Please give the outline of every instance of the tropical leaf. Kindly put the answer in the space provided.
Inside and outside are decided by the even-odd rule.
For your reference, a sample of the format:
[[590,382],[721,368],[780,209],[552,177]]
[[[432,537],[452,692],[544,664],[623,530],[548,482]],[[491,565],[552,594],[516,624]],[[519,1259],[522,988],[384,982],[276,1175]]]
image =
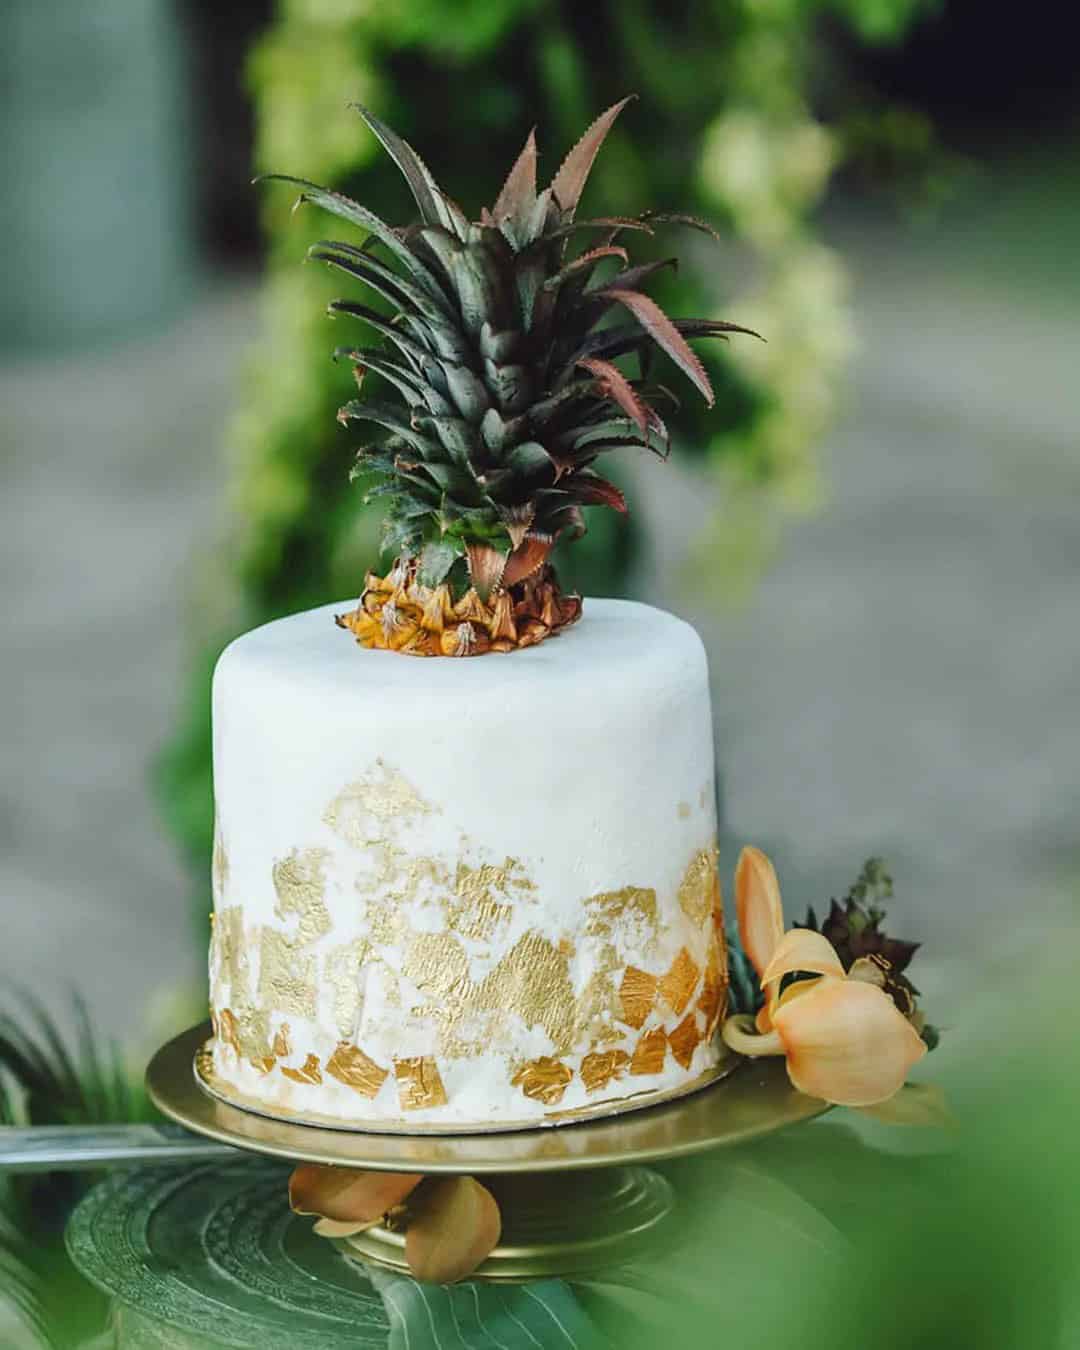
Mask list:
[[414,149],[368,109],[359,103],[352,103],[352,107],[357,111],[391,156],[407,181],[424,221],[439,224],[464,238],[468,228],[468,221],[440,189],[424,162]]
[[492,220],[497,224],[505,222],[508,218],[523,215],[533,209],[536,199],[537,144],[534,127],[529,134],[523,148],[508,175],[491,211]]
[[700,391],[710,407],[714,404],[715,398],[710,382],[701,361],[689,346],[679,329],[654,300],[640,292],[618,288],[607,288],[606,294],[628,309],[654,340],[684,372]]
[[644,439],[648,435],[649,421],[646,407],[624,374],[611,363],[596,357],[584,357],[577,363],[596,377],[601,394],[616,403],[638,426]]
[[594,121],[567,155],[551,184],[551,192],[564,215],[572,219],[597,154],[619,113],[634,96],[630,95],[610,107]]

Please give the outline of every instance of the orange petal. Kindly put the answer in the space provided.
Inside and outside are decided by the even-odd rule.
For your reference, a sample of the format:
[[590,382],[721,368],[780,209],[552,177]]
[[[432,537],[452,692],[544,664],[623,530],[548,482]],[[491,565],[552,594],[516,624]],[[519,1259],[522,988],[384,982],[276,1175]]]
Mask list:
[[786,997],[774,1011],[772,1020],[785,1048],[789,1077],[796,1088],[804,1093],[842,1106],[870,1106],[892,1097],[903,1084],[911,1067],[926,1053],[926,1045],[888,996],[872,985],[827,975],[810,983],[809,988],[790,998]]
[[369,1171],[301,1164],[291,1175],[289,1185],[290,1207],[299,1214],[313,1214],[339,1223],[362,1224],[378,1220],[387,1210],[400,1203],[423,1180],[421,1175]]
[[761,977],[763,985],[778,981],[785,975],[801,971],[814,974],[844,976],[844,968],[832,944],[821,934],[808,929],[797,928],[785,933]]
[[498,1242],[501,1232],[501,1219],[496,1201],[489,1191],[471,1176],[453,1176],[435,1182],[419,1196],[415,1212],[409,1218],[406,1233],[405,1255],[410,1270],[417,1280],[438,1283],[453,1283],[471,1274],[487,1257]]
[[782,906],[779,884],[772,863],[761,850],[748,845],[741,851],[735,871],[735,893],[738,927],[742,946],[760,979],[784,936]]

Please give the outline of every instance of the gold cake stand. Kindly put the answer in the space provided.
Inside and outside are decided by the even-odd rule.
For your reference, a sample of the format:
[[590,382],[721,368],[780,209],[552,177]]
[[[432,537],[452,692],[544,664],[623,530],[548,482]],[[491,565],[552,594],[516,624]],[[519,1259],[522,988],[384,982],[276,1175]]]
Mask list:
[[[193,1132],[235,1147],[293,1162],[376,1170],[482,1176],[500,1204],[504,1225],[500,1243],[472,1278],[499,1280],[571,1275],[613,1264],[658,1241],[676,1220],[679,1199],[667,1178],[646,1165],[737,1144],[815,1117],[829,1109],[825,1102],[802,1095],[790,1085],[782,1060],[746,1061],[689,1096],[599,1119],[488,1134],[392,1134],[285,1122],[228,1103],[210,1092],[195,1067],[211,1029],[206,1022],[183,1033],[160,1049],[148,1066],[146,1082],[150,1098],[165,1115]],[[346,1252],[396,1270],[406,1270],[403,1234],[380,1225],[345,1241]]]

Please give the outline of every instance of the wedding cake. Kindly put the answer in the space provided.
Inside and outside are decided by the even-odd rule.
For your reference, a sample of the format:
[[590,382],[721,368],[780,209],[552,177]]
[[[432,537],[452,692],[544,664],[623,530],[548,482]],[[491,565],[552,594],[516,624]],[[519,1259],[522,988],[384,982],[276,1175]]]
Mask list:
[[[724,927],[716,864],[712,734],[706,661],[699,637],[680,619],[638,603],[582,599],[559,588],[552,551],[583,533],[585,507],[627,508],[621,491],[593,467],[601,454],[669,450],[667,428],[655,405],[670,393],[649,374],[657,352],[675,364],[712,404],[710,381],[687,339],[746,330],[715,320],[669,318],[641,288],[665,262],[631,263],[623,239],[665,220],[661,214],[576,221],[578,197],[620,103],[596,120],[539,193],[532,135],[492,207],[472,223],[440,189],[417,154],[369,112],[362,115],[406,176],[420,220],[400,229],[342,195],[300,180],[303,197],[367,232],[365,243],[319,243],[310,252],[365,285],[365,302],[334,301],[332,312],[361,322],[376,345],[339,348],[362,390],[338,417],[376,427],[357,455],[356,473],[384,507],[390,572],[369,577],[359,602],[286,617],[240,637],[222,655],[213,684],[216,824],[211,982],[213,1038],[203,1063],[211,1090],[252,1109],[303,1122],[406,1131],[512,1128],[646,1105],[714,1078],[724,1053],[717,1030],[727,1002]],[[572,259],[567,244],[583,228],[592,242]]]

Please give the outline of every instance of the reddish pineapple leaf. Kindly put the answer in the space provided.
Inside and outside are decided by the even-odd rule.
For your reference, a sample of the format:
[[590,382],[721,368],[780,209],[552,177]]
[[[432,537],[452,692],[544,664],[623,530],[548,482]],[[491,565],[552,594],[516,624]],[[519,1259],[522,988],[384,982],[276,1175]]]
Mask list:
[[697,356],[689,346],[679,329],[651,298],[639,292],[616,288],[606,290],[605,294],[625,306],[654,340],[684,372],[702,394],[709,406],[713,406],[715,397],[705,369]]
[[536,201],[536,180],[537,148],[534,128],[529,134],[525,145],[511,169],[491,211],[491,217],[494,224],[531,210]]
[[587,505],[606,505],[625,515],[629,513],[624,494],[611,482],[594,473],[581,471],[575,474],[568,484],[568,488],[579,503]]
[[631,95],[609,108],[593,122],[565,158],[551,185],[552,193],[563,213],[572,218],[596,156],[612,125],[621,111],[634,96]]
[[646,407],[622,372],[611,363],[596,357],[584,357],[577,362],[578,366],[589,371],[598,381],[602,395],[615,403],[638,425],[643,438],[647,438],[650,421]]

